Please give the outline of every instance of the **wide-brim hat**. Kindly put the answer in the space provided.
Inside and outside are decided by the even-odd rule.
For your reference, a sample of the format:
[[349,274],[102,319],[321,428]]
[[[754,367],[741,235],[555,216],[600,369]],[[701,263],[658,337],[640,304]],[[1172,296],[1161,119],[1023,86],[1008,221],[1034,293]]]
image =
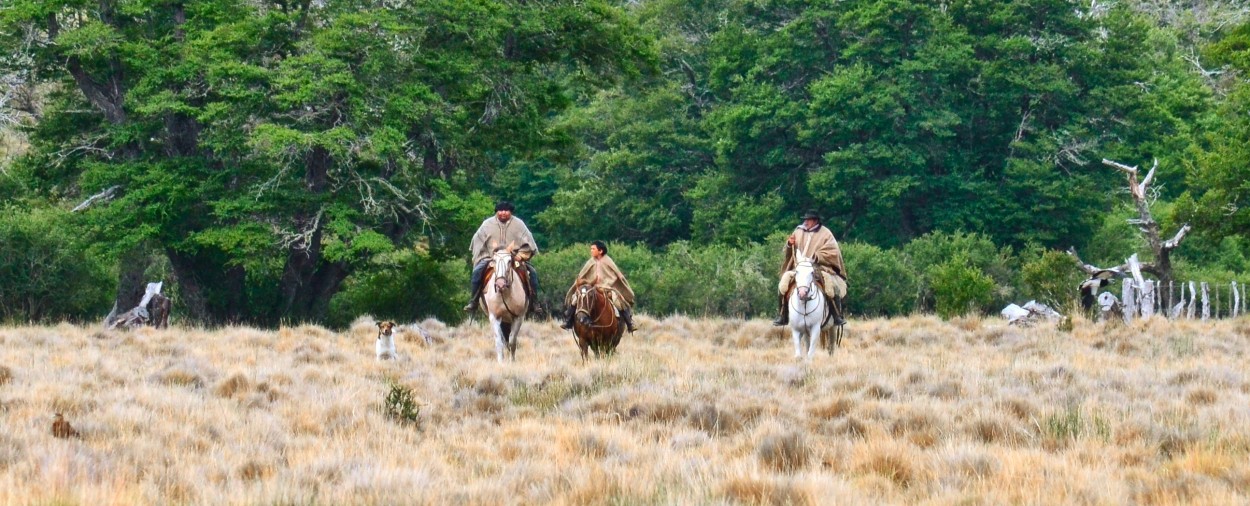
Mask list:
[[818,212],[814,210],[808,210],[802,215],[801,219],[805,220],[810,219],[814,219],[821,222],[821,218]]

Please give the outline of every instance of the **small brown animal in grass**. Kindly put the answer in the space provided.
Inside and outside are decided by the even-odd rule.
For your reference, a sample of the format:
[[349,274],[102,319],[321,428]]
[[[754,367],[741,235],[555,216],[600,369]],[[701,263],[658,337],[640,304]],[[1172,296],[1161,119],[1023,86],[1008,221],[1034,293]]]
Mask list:
[[55,413],[55,419],[52,425],[52,434],[58,438],[77,438],[81,435],[66,421],[61,413]]

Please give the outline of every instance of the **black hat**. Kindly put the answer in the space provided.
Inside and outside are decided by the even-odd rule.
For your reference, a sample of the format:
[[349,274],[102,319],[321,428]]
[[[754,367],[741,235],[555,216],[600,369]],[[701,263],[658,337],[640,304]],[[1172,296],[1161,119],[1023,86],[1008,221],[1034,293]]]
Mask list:
[[821,218],[817,211],[813,210],[808,210],[802,215],[801,219],[805,220],[810,219],[814,219],[821,222]]
[[515,212],[515,207],[510,201],[502,200],[497,202],[495,206],[495,212],[504,211]]

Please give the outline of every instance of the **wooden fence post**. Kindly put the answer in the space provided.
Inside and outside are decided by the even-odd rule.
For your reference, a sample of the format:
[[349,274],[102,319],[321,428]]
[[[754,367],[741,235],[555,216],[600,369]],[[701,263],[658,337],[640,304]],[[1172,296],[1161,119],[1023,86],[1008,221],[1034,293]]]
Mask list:
[[1239,313],[1239,306],[1241,299],[1241,295],[1238,289],[1237,281],[1232,281],[1230,284],[1230,297],[1232,301],[1230,316],[1236,318]]
[[1155,311],[1155,281],[1146,279],[1141,287],[1139,303],[1141,319],[1147,320],[1153,316]]
[[1134,288],[1134,283],[1132,279],[1124,279],[1122,285],[1122,295],[1121,299],[1123,306],[1124,317],[1125,323],[1131,323],[1136,315],[1136,296]]
[[1201,282],[1202,294],[1202,307],[1201,320],[1206,321],[1210,318],[1209,293],[1209,283],[1204,281],[1205,282]]
[[1195,307],[1198,296],[1194,282],[1192,280],[1188,282],[1190,297],[1187,307],[1187,319],[1193,319],[1195,315]]

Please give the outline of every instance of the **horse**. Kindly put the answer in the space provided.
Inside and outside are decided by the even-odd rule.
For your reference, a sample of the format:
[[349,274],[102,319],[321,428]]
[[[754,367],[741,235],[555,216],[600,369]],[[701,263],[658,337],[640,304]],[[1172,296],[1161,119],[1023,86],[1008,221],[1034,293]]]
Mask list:
[[[792,333],[795,350],[795,358],[802,358],[804,339],[808,343],[807,360],[813,358],[822,338],[831,355],[841,340],[841,327],[832,324],[831,307],[823,291],[816,281],[816,270],[812,260],[799,253],[796,264],[794,283],[795,287],[788,296],[789,325]],[[832,336],[826,335],[826,330],[833,330]]]
[[485,274],[483,297],[490,324],[495,337],[497,360],[502,364],[506,348],[511,359],[515,362],[516,345],[521,325],[525,319],[528,307],[528,297],[525,289],[526,281],[522,278],[524,270],[514,260],[514,252],[509,248],[500,248],[495,251]]
[[624,323],[619,317],[612,305],[606,290],[583,283],[575,290],[574,299],[575,314],[573,324],[573,330],[584,364],[588,359],[588,350],[593,350],[597,357],[611,356],[620,342],[624,329]]

